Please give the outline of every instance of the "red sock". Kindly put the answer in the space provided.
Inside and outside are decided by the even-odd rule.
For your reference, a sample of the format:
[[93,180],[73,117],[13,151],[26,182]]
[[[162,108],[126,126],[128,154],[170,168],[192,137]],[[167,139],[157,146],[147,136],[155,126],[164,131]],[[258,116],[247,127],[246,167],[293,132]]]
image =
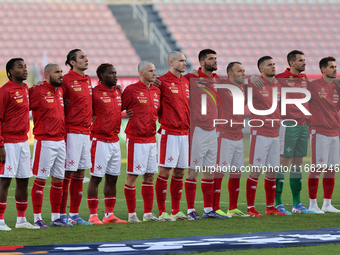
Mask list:
[[28,202],[27,204],[27,200],[16,200],[17,218],[18,217],[25,217],[25,212],[27,208]]
[[92,197],[88,196],[87,198],[89,211],[90,215],[95,214],[97,214],[98,202],[98,197]]
[[83,181],[84,177],[78,177],[72,176],[70,184],[70,213],[78,214],[81,201],[83,193]]
[[167,183],[168,179],[167,177],[159,176],[158,175],[156,182],[156,188],[155,186],[157,202],[158,206],[159,214],[160,215],[164,212],[166,212],[165,201],[166,201],[167,189]]
[[215,172],[214,177],[214,185],[213,202],[213,210],[216,211],[220,209],[220,204],[221,188],[223,177],[224,177],[224,173],[221,173]]
[[68,197],[68,189],[71,178],[72,177],[67,178],[66,176],[63,181],[62,198],[62,200],[60,208],[60,213],[62,214],[66,214],[66,210]]
[[308,177],[308,182],[309,198],[312,199],[316,199],[317,197],[318,186],[319,180],[319,174],[315,172],[310,172],[309,179]]
[[128,208],[128,213],[134,213],[136,208],[136,190],[134,185],[134,187],[128,186],[126,183],[124,187],[124,192],[126,199],[127,206]]
[[34,215],[35,214],[40,214],[42,210],[43,198],[43,191],[45,186],[45,182],[37,180],[34,180],[34,182],[31,193],[33,208]]
[[229,178],[228,184],[229,200],[229,210],[232,210],[237,208],[237,207],[239,192],[240,181],[241,173],[230,173]]
[[196,186],[196,180],[188,179],[186,179],[185,182],[185,189],[187,204],[188,209],[193,209],[195,208],[195,204]]
[[267,207],[273,207],[274,205],[276,189],[276,178],[271,178],[265,177],[265,182],[264,182],[266,197],[266,201]]
[[6,207],[6,201],[1,201],[0,204],[0,220],[3,220],[4,219],[4,215]]
[[116,196],[105,196],[104,200],[105,204],[105,213],[113,213],[116,201]]
[[180,202],[182,194],[183,180],[183,178],[181,177],[176,177],[172,176],[170,186],[171,201],[172,207],[171,213],[172,215],[176,215],[180,210]]
[[250,177],[248,177],[246,186],[246,190],[247,206],[250,207],[254,207],[256,191],[258,182],[258,178]]
[[327,173],[326,171],[323,177],[323,182],[324,198],[327,199],[331,199],[332,197],[333,192],[335,183],[334,175],[335,177],[335,171],[333,170],[328,169]]
[[213,202],[214,186],[214,180],[212,179],[202,179],[201,182],[201,187],[203,195],[204,207],[205,208],[213,207],[212,206]]
[[50,196],[51,212],[52,213],[59,213],[60,211],[61,204],[62,200],[63,188],[63,183],[55,183],[51,182]]
[[153,187],[153,183],[150,183],[142,182],[142,189],[141,191],[144,203],[144,213],[152,213],[153,203],[154,194]]

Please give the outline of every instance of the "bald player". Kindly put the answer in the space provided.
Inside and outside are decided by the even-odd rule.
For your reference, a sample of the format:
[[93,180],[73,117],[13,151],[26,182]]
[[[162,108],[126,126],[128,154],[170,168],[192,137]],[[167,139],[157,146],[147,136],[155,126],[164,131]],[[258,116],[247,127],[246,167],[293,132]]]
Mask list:
[[36,177],[31,192],[34,215],[35,226],[42,228],[49,228],[43,221],[41,215],[43,200],[43,191],[47,180],[51,175],[50,201],[51,205],[51,227],[59,226],[64,227],[71,227],[72,225],[61,220],[60,215],[60,209],[62,197],[62,190],[65,168],[66,151],[64,138],[65,134],[65,123],[64,110],[63,93],[61,87],[63,80],[61,67],[56,64],[47,64],[44,70],[45,80],[43,85],[33,87],[29,89],[30,103],[30,109],[32,111],[34,126],[33,132],[34,136],[33,174]]
[[[159,78],[161,84],[159,87],[162,95],[160,104],[159,121],[161,126],[158,132],[158,156],[159,172],[156,183],[156,193],[160,219],[169,221],[180,220],[185,220],[189,218],[180,210],[180,202],[182,194],[183,178],[185,171],[189,164],[189,139],[190,117],[189,81],[181,75],[186,70],[186,59],[184,55],[177,51],[169,52],[168,61],[170,71]],[[168,179],[172,173],[170,186],[171,200],[171,216],[166,212],[165,203],[167,192]]]
[[127,86],[123,92],[122,97],[122,110],[133,110],[133,115],[129,120],[125,130],[127,137],[126,143],[127,149],[127,177],[124,188],[124,191],[129,214],[128,221],[132,223],[142,222],[137,218],[136,207],[136,191],[135,184],[139,175],[143,175],[142,193],[144,204],[144,212],[143,221],[160,221],[152,212],[154,192],[153,187],[154,174],[158,172],[157,164],[156,132],[156,122],[160,105],[160,90],[151,84],[156,80],[156,70],[154,65],[150,62],[146,61],[142,61],[138,66],[138,71],[140,79],[137,83]]

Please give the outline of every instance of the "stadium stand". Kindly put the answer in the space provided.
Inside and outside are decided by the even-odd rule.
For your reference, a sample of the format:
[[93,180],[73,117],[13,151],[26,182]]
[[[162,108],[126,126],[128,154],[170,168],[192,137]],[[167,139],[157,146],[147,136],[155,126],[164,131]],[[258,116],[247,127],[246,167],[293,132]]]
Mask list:
[[286,56],[289,51],[296,49],[304,51],[307,61],[306,74],[320,74],[318,63],[321,58],[331,55],[336,58],[340,58],[340,20],[334,18],[335,13],[340,13],[340,4],[207,4],[158,4],[153,6],[156,9],[181,49],[186,55],[191,65],[198,66],[197,53],[204,48],[211,48],[216,50],[218,54],[219,66],[218,74],[225,75],[225,68],[230,61],[239,61],[244,64],[247,74],[258,74],[256,64],[259,57],[269,55],[273,57],[277,66],[277,72],[282,72],[287,67]]
[[0,25],[1,29],[0,38],[0,69],[5,69],[6,62],[13,57],[23,57],[30,69],[36,61],[40,67],[44,57],[48,59],[48,62],[54,62],[60,65],[64,68],[64,72],[68,70],[64,63],[68,52],[74,48],[81,48],[89,57],[89,68],[87,73],[94,77],[97,66],[104,62],[109,62],[114,64],[120,76],[136,76],[136,67],[140,61],[139,57],[109,9],[107,5],[103,4],[88,3],[27,3],[29,2],[18,3],[0,2]]

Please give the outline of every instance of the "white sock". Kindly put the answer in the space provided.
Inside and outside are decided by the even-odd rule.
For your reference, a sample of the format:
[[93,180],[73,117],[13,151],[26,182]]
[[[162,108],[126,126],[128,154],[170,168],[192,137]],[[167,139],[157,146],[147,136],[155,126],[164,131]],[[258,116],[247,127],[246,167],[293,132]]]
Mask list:
[[137,216],[136,212],[132,213],[129,213],[129,217],[131,217],[135,215],[136,216]]
[[60,217],[65,216],[66,218],[66,214],[60,214]]
[[0,219],[0,224],[5,224],[4,219]]
[[191,212],[195,211],[194,207],[193,209],[189,209],[187,210],[187,214],[191,213]]
[[112,213],[105,213],[105,216],[106,218],[114,214]]
[[317,203],[317,199],[310,199],[310,207],[314,207],[312,208],[318,207]]
[[90,214],[90,218],[96,215],[99,215],[97,214]]
[[26,217],[17,217],[17,223],[19,223],[26,222],[26,220],[27,222]]
[[326,207],[331,206],[331,199],[324,199],[323,202],[323,207]]
[[42,220],[42,218],[41,213],[37,214],[34,214],[34,222],[39,221],[37,220]]
[[77,213],[69,213],[69,217],[73,217],[74,216],[79,214]]
[[51,213],[51,220],[52,222],[60,218],[60,214],[58,213]]
[[205,213],[209,213],[214,210],[213,209],[212,207],[205,207],[204,210]]
[[151,213],[144,213],[144,216],[151,216],[153,214]]

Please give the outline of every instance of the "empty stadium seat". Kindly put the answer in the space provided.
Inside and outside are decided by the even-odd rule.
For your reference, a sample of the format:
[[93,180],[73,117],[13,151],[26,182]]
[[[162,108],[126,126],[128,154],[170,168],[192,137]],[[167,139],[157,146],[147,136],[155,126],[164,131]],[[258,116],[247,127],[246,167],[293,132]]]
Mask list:
[[320,74],[318,63],[321,58],[330,55],[340,58],[340,20],[335,18],[335,13],[340,12],[340,5],[331,4],[216,4],[212,2],[208,4],[158,4],[154,9],[158,11],[161,17],[181,49],[186,54],[190,65],[198,66],[197,54],[205,47],[213,48],[217,51],[219,62],[218,74],[225,75],[225,67],[229,61],[242,60],[248,74],[254,74],[258,73],[256,65],[257,59],[262,56],[271,54],[275,59],[278,73],[284,71],[287,66],[286,56],[289,51],[296,49],[305,51],[307,63],[306,72],[313,74]]
[[[133,71],[125,66],[137,66],[140,61],[139,57],[109,9],[107,5],[103,4],[67,3],[16,3],[0,2],[0,24],[1,29],[0,38],[0,49],[5,49],[1,55],[0,69],[5,69],[6,62],[12,57],[23,57],[29,68],[36,62],[40,64],[45,53],[47,51],[48,62],[55,62],[64,68],[64,73],[69,70],[64,64],[68,52],[75,48],[80,48],[88,55],[89,61],[89,68],[86,73],[95,77],[96,68],[105,60],[105,62],[116,62],[115,66],[120,76],[131,76]],[[134,77],[137,71],[134,71]]]

